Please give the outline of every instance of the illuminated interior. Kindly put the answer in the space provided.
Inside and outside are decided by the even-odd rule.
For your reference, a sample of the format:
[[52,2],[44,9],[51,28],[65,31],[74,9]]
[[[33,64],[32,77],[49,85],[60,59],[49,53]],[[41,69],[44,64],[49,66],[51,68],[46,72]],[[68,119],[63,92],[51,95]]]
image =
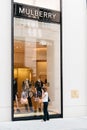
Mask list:
[[[60,25],[54,24],[45,23],[41,23],[37,21],[22,19],[14,18],[14,73],[14,79],[16,79],[17,83],[17,97],[15,101],[14,99],[14,104],[13,108],[14,110],[14,117],[18,117],[37,116],[43,115],[43,110],[42,112],[43,107],[42,103],[38,102],[34,97],[34,96],[31,97],[32,107],[32,113],[30,110],[29,105],[27,111],[25,110],[25,106],[20,102],[22,90],[23,90],[22,84],[28,79],[31,84],[31,89],[34,94],[35,90],[35,83],[40,76],[41,81],[46,84],[48,88],[48,92],[51,99],[51,101],[49,104],[49,111],[50,115],[54,115],[62,113],[61,112],[61,95],[60,72]],[[38,110],[39,107],[41,107],[41,111]]]

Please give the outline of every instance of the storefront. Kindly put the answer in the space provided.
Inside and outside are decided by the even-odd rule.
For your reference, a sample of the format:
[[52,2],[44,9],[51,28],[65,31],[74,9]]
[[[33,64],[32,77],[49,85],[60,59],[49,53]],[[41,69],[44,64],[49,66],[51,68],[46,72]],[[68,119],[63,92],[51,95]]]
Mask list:
[[[62,36],[61,33],[61,21],[55,23],[52,20],[51,22],[35,20],[34,16],[31,20],[29,16],[29,18],[25,18],[13,16],[13,8],[11,11],[11,6],[13,6],[13,2],[19,3],[19,0],[13,0],[15,1],[7,0],[2,0],[0,6],[0,45],[1,43],[0,52],[0,91],[0,121],[24,120],[29,119],[27,120],[36,119],[41,119],[43,113],[39,111],[38,101],[34,103],[34,93],[30,93],[32,100],[32,107],[33,109],[31,113],[29,105],[28,107],[28,113],[25,109],[24,105],[22,105],[20,101],[21,97],[22,87],[22,82],[28,79],[32,85],[32,90],[35,89],[35,82],[39,77],[43,82],[47,82],[47,86],[49,94],[51,100],[49,104],[49,110],[50,118],[55,118],[61,117],[66,118],[87,116],[87,78],[86,80],[87,71],[86,58],[87,60],[86,41],[86,17],[87,13],[86,4],[86,0],[62,0]],[[55,14],[53,17],[52,13],[55,12],[60,14],[60,0],[20,0],[20,4],[25,5],[31,7],[31,11],[27,9],[25,10],[20,10],[21,12],[34,15],[38,16],[38,10],[46,12],[43,16],[47,19],[48,15],[46,11],[51,11],[49,17],[50,18],[55,18]],[[18,93],[17,97],[15,102],[13,94],[16,90]],[[13,85],[17,88],[13,91]],[[32,128],[33,122],[29,127]],[[33,12],[35,8],[37,11]],[[41,17],[41,11],[39,15]]]
[[[44,84],[47,88],[51,102],[50,100],[49,105],[49,109],[50,118],[63,117],[62,104],[62,54],[61,25],[61,12],[45,8],[37,7],[22,3],[17,3],[13,0],[13,19],[12,17],[13,24],[12,33],[13,31],[12,46],[12,53],[13,55],[12,60],[13,64],[12,73],[12,104],[12,120],[33,119],[38,119],[42,118],[43,114],[43,104],[41,101],[41,96],[42,90],[38,93],[37,84],[41,83],[40,84],[39,88],[43,89]],[[27,97],[28,101],[24,104],[21,100],[21,98],[23,91],[27,91]]]

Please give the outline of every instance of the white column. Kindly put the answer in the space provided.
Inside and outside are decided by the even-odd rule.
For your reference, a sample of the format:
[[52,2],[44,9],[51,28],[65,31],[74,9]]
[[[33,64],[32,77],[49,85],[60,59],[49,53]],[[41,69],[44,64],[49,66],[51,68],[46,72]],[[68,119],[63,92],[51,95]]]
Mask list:
[[0,6],[0,121],[10,121],[11,119],[11,0],[2,0]]
[[61,83],[60,79],[61,81],[60,74],[60,43],[61,45],[60,41],[61,43],[60,38],[60,25],[53,25],[54,29],[54,31],[52,31],[50,35],[47,36],[51,38],[49,39],[52,40],[52,44],[51,42],[50,45],[47,46],[47,80],[49,83],[49,88],[48,92],[49,90],[49,95],[51,99],[51,103],[52,107],[53,108],[57,111],[56,112],[60,113],[61,111]]

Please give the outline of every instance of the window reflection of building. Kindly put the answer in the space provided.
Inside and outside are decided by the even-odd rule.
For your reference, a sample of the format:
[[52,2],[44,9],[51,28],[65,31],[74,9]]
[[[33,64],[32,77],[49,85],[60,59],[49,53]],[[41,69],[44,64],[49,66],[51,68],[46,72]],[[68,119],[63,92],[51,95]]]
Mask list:
[[[39,75],[42,81],[48,80],[47,81],[49,86],[48,89],[49,95],[51,99],[50,106],[49,104],[50,113],[52,114],[56,114],[61,113],[61,95],[60,86],[61,88],[60,81],[60,25],[54,24],[45,23],[41,23],[36,21],[27,20],[23,19],[16,19],[15,17],[14,28],[15,26],[14,33],[14,65],[15,69],[21,69],[20,75],[18,79],[19,79],[20,83],[19,88],[19,94],[21,90],[21,85],[23,80],[27,78],[34,82],[37,80],[37,79]],[[30,75],[28,74],[29,72],[30,71],[31,71]],[[38,103],[36,103],[36,106],[38,106]],[[29,71],[26,71],[28,70],[29,68]],[[41,114],[40,112],[39,115]]]
[[32,79],[30,79],[35,81],[39,75],[40,76],[41,76],[43,80],[44,81],[47,77],[47,47],[46,45],[42,45],[38,42],[39,43],[28,43],[30,42],[24,43],[26,42],[22,41],[15,40],[14,47],[14,67],[16,68],[20,68],[20,67],[24,68],[24,67],[26,68],[27,67],[32,70]]

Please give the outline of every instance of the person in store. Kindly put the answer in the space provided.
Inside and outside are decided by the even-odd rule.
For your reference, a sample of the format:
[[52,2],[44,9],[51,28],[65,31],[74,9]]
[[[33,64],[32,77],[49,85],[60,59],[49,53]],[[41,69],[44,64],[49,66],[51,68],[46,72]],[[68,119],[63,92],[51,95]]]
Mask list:
[[16,77],[13,81],[13,100],[16,104],[16,111],[19,112],[20,112],[18,101],[18,94],[17,90],[18,86],[17,83],[17,79]]
[[20,99],[22,105],[23,104],[25,107],[25,109],[28,113],[28,98],[27,100],[28,96],[28,95],[25,88],[22,90],[21,97],[21,101]]
[[[42,98],[42,93],[43,83],[40,78],[40,76],[36,82],[35,81],[35,86],[37,94],[38,99],[39,98]],[[40,113],[42,110],[42,105],[39,101],[38,108]]]
[[47,87],[45,85],[42,90],[42,96],[43,108],[43,119],[44,121],[49,120],[49,116],[48,107],[48,101],[49,103],[48,99],[49,95],[48,97]]
[[33,92],[32,91],[32,86],[31,82],[27,79],[25,81],[25,88],[27,92],[28,96],[28,104],[31,112],[33,112],[32,101]]

